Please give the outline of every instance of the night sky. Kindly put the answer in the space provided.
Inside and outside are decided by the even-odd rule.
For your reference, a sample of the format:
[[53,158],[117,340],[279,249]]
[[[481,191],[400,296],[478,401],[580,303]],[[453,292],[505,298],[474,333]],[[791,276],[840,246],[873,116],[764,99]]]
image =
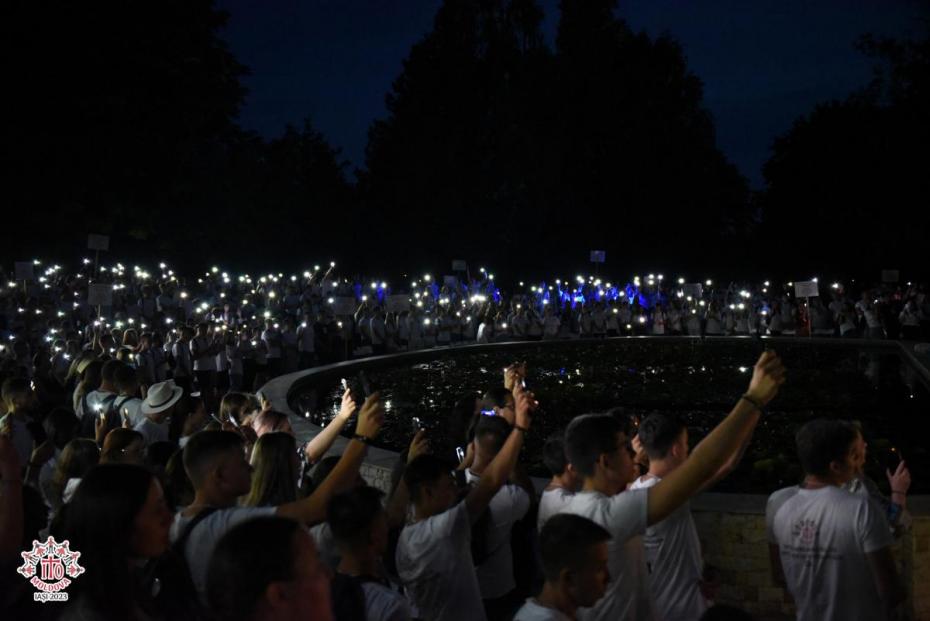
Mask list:
[[[774,137],[790,128],[792,121],[819,102],[843,97],[869,81],[874,64],[853,48],[855,39],[864,32],[901,37],[920,33],[919,16],[928,16],[927,3],[916,0],[721,0],[639,0],[620,3],[619,12],[633,29],[655,34],[667,31],[682,43],[691,69],[705,84],[705,102],[716,120],[719,145],[755,188],[763,186],[761,170]],[[331,0],[299,1],[219,0],[217,5],[231,13],[228,29],[222,34],[238,59],[252,70],[244,81],[250,92],[240,118],[242,126],[270,138],[280,135],[286,123],[300,124],[307,115],[352,165],[363,166],[368,127],[374,119],[385,115],[384,98],[412,45],[428,31],[441,0]],[[554,45],[559,0],[542,0],[547,38]]]

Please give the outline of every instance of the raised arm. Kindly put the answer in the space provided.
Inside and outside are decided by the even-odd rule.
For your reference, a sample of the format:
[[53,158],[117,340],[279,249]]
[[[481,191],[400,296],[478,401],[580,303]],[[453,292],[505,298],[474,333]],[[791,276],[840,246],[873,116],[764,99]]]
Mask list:
[[356,407],[356,402],[351,398],[351,393],[348,389],[343,393],[340,411],[326,427],[322,430],[306,445],[305,452],[307,458],[311,464],[317,463],[331,447],[348,422]]
[[487,507],[493,497],[508,479],[516,464],[524,439],[524,434],[529,431],[531,423],[531,412],[536,406],[532,393],[525,391],[519,382],[513,388],[516,412],[516,424],[507,439],[503,447],[483,472],[478,483],[469,493],[465,500],[469,516],[472,521],[476,520]]
[[[333,470],[320,486],[307,498],[277,507],[277,515],[295,519],[309,525],[324,521],[328,504],[333,495],[350,487],[355,480],[366,453],[367,445],[363,440],[353,439],[348,444],[341,458]],[[384,409],[379,399],[380,395],[376,392],[366,400],[360,411],[356,434],[370,441],[376,436],[383,422]]]
[[[405,524],[409,501],[409,490],[402,476],[387,504],[386,513],[389,528],[401,527]],[[408,449],[406,463],[410,463],[418,456],[428,452],[428,442],[426,438],[426,431],[421,429],[415,435]]]
[[774,398],[785,379],[785,369],[775,352],[766,351],[760,357],[754,369],[748,392],[740,399],[730,413],[696,448],[693,453],[684,464],[648,491],[648,524],[652,525],[668,516],[697,492],[720,470],[731,457],[738,452],[746,434],[751,434],[761,415],[759,407],[763,407]]

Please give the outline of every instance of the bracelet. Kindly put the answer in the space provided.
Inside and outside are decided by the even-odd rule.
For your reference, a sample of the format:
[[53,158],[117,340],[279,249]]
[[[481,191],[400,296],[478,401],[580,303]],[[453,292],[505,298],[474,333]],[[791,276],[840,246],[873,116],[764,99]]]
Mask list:
[[529,428],[518,426],[520,425],[514,425],[514,429],[524,433],[525,434],[529,432]]
[[369,445],[373,442],[372,438],[359,434],[352,435],[352,439],[363,443],[364,444]]
[[745,394],[740,397],[741,400],[745,400],[751,404],[756,409],[761,413],[764,413],[764,407],[756,400],[746,394]]
[[893,490],[892,488],[892,494],[897,494],[906,495],[907,492],[905,491]]

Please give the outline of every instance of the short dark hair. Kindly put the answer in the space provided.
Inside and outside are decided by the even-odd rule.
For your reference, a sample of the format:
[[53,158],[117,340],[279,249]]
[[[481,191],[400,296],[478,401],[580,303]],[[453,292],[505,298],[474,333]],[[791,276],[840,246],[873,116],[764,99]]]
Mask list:
[[557,580],[562,570],[567,568],[574,569],[582,567],[587,561],[590,548],[597,544],[611,539],[609,532],[591,520],[574,514],[562,513],[554,516],[547,520],[540,534],[540,543],[543,571],[546,579],[550,581]]
[[201,431],[191,436],[184,449],[183,456],[184,468],[195,488],[201,484],[208,469],[218,457],[232,450],[243,450],[243,439],[236,433],[229,431]]
[[617,451],[616,435],[622,431],[621,424],[612,416],[600,414],[588,414],[577,417],[570,422],[566,430],[565,437],[566,454],[574,469],[584,476],[593,476],[596,462],[600,455]]
[[617,406],[605,411],[606,414],[616,419],[620,425],[622,431],[629,437],[631,437],[636,434],[637,427],[640,416],[634,411],[622,406]]
[[101,373],[102,380],[108,383],[114,383],[117,374],[120,368],[126,366],[123,362],[113,359],[104,362]]
[[805,473],[817,476],[827,474],[833,461],[844,461],[852,443],[858,436],[860,432],[854,425],[846,421],[839,420],[815,419],[805,424],[796,434],[796,442],[799,460]]
[[139,384],[139,377],[138,370],[125,364],[123,364],[116,368],[113,381],[116,388],[121,392],[127,392],[131,390]]
[[499,386],[487,391],[484,395],[483,400],[484,404],[490,407],[495,407],[502,408],[507,406],[508,396],[512,397],[512,392],[503,387]]
[[430,454],[418,455],[407,465],[403,476],[409,492],[411,500],[415,503],[419,501],[423,487],[433,483],[445,476],[450,476],[452,465],[445,460]]
[[564,436],[560,435],[553,435],[547,439],[543,447],[543,453],[542,458],[545,466],[553,476],[560,476],[564,473],[568,464],[568,459],[566,455]]
[[507,421],[503,418],[498,416],[487,416],[481,415],[475,427],[475,439],[481,447],[491,453],[496,454],[501,450],[511,432],[511,428]]
[[649,458],[655,460],[664,458],[680,437],[686,426],[683,422],[673,415],[661,412],[654,412],[645,418],[641,424],[638,432],[639,438]]
[[368,486],[360,486],[349,491],[333,496],[329,503],[327,513],[327,521],[331,529],[333,536],[337,543],[345,545],[352,545],[360,542],[367,537],[372,524],[377,516],[384,511],[381,501],[383,493],[376,488]]
[[295,540],[301,528],[298,522],[282,517],[271,516],[248,520],[233,528],[221,538],[214,551],[208,568],[206,590],[209,603],[217,618],[241,621],[251,619],[269,584],[293,580],[295,576],[296,550]]

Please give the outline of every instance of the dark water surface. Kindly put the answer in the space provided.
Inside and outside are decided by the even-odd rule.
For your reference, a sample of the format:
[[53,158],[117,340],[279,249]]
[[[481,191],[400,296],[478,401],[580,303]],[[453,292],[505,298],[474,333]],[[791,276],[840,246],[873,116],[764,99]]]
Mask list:
[[[688,424],[692,446],[723,418],[748,386],[754,364],[764,346],[777,350],[788,369],[788,381],[759,424],[742,464],[715,491],[766,493],[798,481],[801,475],[794,449],[794,433],[802,423],[816,417],[843,418],[861,422],[869,448],[868,473],[886,489],[884,468],[903,454],[913,475],[912,493],[930,493],[930,459],[921,430],[930,411],[930,394],[895,348],[870,346],[857,342],[722,340],[683,340],[658,338],[523,344],[505,349],[435,350],[433,359],[415,364],[399,362],[365,370],[372,386],[380,390],[388,413],[378,444],[392,450],[403,451],[418,426],[426,426],[432,444],[448,451],[463,444],[464,415],[455,415],[455,402],[502,383],[502,368],[516,360],[527,360],[529,372],[526,385],[535,393],[543,408],[526,440],[523,459],[533,475],[547,476],[539,455],[546,436],[562,431],[574,416],[621,406],[642,416],[654,411],[674,412]],[[335,413],[342,390],[338,374],[330,374],[300,387],[290,400],[294,408],[317,424],[325,424]]]

